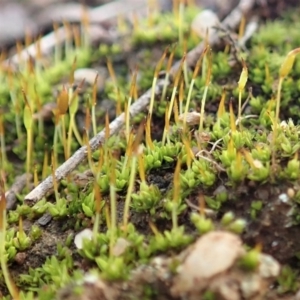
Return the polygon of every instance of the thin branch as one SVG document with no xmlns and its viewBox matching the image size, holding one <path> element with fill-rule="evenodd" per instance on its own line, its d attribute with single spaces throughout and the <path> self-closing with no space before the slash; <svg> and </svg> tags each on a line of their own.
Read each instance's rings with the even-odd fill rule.
<svg viewBox="0 0 300 300">
<path fill-rule="evenodd" d="M 204 208 L 204 210 L 203 211 L 206 216 L 215 218 L 217 214 L 216 211 L 212 210 L 213 209 Z M 198 206 L 193 203 L 188 199 L 185 199 L 185 201 L 189 207 L 197 211 L 200 211 L 201 210 L 199 206 L 198 204 Z"/>
<path fill-rule="evenodd" d="M 65 28 L 61 27 L 62 28 L 57 29 L 56 33 L 52 32 L 44 36 L 41 40 L 34 43 L 29 46 L 23 50 L 18 54 L 18 53 L 9 58 L 3 62 L 3 64 L 16 65 L 31 58 L 36 58 L 38 51 L 39 46 L 43 55 L 47 55 L 50 54 L 54 47 L 61 44 L 66 40 L 67 36 L 67 32 Z"/>
<path fill-rule="evenodd" d="M 86 159 L 88 151 L 87 150 L 87 146 L 83 146 L 78 150 L 66 161 L 56 170 L 55 175 L 55 180 L 58 182 L 65 177 L 72 171 L 83 161 Z M 43 197 L 50 191 L 53 189 L 53 180 L 52 176 L 49 176 L 28 194 L 25 198 L 26 201 L 31 201 L 35 202 L 39 200 Z M 146 93 L 141 96 L 138 100 L 134 102 L 130 108 L 130 115 L 132 118 L 141 112 L 146 108 L 150 101 L 152 90 L 153 89 L 149 89 Z M 123 113 L 110 123 L 109 128 L 110 136 L 116 134 L 124 126 L 125 118 L 125 113 Z M 89 146 L 92 152 L 97 150 L 101 144 L 105 141 L 105 129 L 104 129 L 89 141 Z M 164 80 L 160 80 L 155 88 L 154 92 L 156 96 L 160 94 L 164 85 L 165 81 Z"/>
<path fill-rule="evenodd" d="M 40 49 L 42 56 L 46 56 L 51 54 L 56 46 L 60 46 L 65 42 L 69 35 L 68 29 L 64 27 L 59 27 L 55 32 L 51 32 L 21 51 L 20 53 L 17 53 L 5 60 L 2 64 L 5 65 L 18 66 L 19 63 L 25 62 L 31 58 L 36 58 Z M 91 25 L 87 27 L 87 33 L 89 37 L 91 43 L 101 40 L 108 41 L 113 41 L 116 37 L 100 26 L 95 25 Z"/>
<path fill-rule="evenodd" d="M 13 209 L 15 206 L 17 202 L 17 194 L 21 193 L 21 191 L 25 188 L 28 181 L 28 180 L 31 181 L 33 175 L 25 173 L 26 174 L 16 177 L 15 181 L 12 185 L 11 187 L 5 194 L 6 199 L 7 203 L 6 209 L 9 210 Z"/>
</svg>

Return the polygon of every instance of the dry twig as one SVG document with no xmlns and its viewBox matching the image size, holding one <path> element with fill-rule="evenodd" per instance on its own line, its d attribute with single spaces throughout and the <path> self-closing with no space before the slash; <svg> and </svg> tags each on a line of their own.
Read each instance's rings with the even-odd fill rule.
<svg viewBox="0 0 300 300">
<path fill-rule="evenodd" d="M 71 157 L 58 168 L 55 173 L 55 180 L 58 182 L 65 177 L 78 166 L 81 162 L 85 160 L 87 156 L 87 146 L 83 146 L 72 155 L 74 156 Z M 25 201 L 37 201 L 44 197 L 47 193 L 53 189 L 53 179 L 50 175 L 25 197 Z M 133 117 L 140 113 L 146 108 L 150 101 L 152 90 L 153 89 L 149 89 L 146 93 L 141 96 L 136 102 L 134 102 L 130 108 L 130 116 Z M 123 127 L 125 120 L 125 113 L 123 113 L 110 123 L 109 128 L 110 136 L 116 134 Z M 90 140 L 89 144 L 92 152 L 100 148 L 99 147 L 105 140 L 105 128 L 93 138 Z M 165 83 L 165 80 L 160 80 L 157 85 L 155 89 L 155 94 L 156 96 L 160 94 Z"/>
<path fill-rule="evenodd" d="M 31 58 L 36 58 L 40 50 L 41 55 L 44 56 L 51 54 L 54 48 L 63 44 L 69 37 L 69 33 L 68 29 L 64 27 L 59 27 L 55 32 L 51 32 L 43 37 L 38 41 L 32 44 L 20 52 L 7 59 L 2 63 L 5 65 L 18 66 L 19 63 L 25 62 Z M 90 39 L 90 42 L 93 43 L 96 41 L 103 40 L 105 41 L 114 40 L 114 36 L 112 36 L 104 29 L 100 26 L 95 25 L 91 25 L 87 27 L 87 33 Z M 75 30 L 75 27 L 72 28 Z"/>
<path fill-rule="evenodd" d="M 5 196 L 7 203 L 6 209 L 9 210 L 13 209 L 15 207 L 17 200 L 16 195 L 22 191 L 25 188 L 28 181 L 31 181 L 33 175 L 29 174 L 26 173 L 22 175 L 15 178 L 15 181 L 11 187 L 5 194 Z"/>
</svg>

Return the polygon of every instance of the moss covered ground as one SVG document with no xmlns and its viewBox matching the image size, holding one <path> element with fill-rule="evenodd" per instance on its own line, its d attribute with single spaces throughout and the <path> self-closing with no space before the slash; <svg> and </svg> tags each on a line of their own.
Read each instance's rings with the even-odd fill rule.
<svg viewBox="0 0 300 300">
<path fill-rule="evenodd" d="M 0 72 L 0 108 L 1 188 L 0 215 L 1 249 L 0 294 L 5 299 L 79 299 L 84 278 L 89 274 L 101 279 L 119 292 L 118 299 L 178 299 L 162 289 L 163 284 L 141 284 L 141 278 L 132 280 L 134 272 L 160 255 L 174 257 L 206 233 L 215 230 L 226 230 L 240 236 L 248 253 L 268 253 L 281 264 L 281 272 L 265 290 L 266 299 L 290 299 L 299 290 L 300 162 L 299 158 L 300 138 L 299 106 L 300 102 L 300 63 L 297 53 L 300 42 L 300 27 L 299 10 L 285 12 L 280 18 L 264 22 L 245 45 L 240 45 L 238 36 L 223 34 L 226 42 L 219 47 L 206 47 L 195 68 L 184 68 L 184 54 L 199 43 L 199 38 L 190 29 L 190 23 L 198 11 L 187 7 L 182 13 L 180 23 L 175 12 L 164 15 L 155 15 L 132 28 L 119 24 L 124 36 L 112 44 L 91 45 L 84 31 L 76 34 L 74 43 L 67 40 L 63 46 L 57 46 L 50 58 L 38 57 L 16 67 L 2 65 Z M 88 140 L 102 130 L 105 132 L 105 141 L 94 153 L 87 146 L 87 158 L 63 180 L 54 182 L 52 191 L 37 201 L 26 201 L 26 195 L 72 155 L 81 146 L 88 145 Z M 168 77 L 171 63 L 182 59 L 182 66 L 169 85 L 163 86 L 159 94 L 153 95 L 149 105 L 132 118 L 128 110 L 144 92 L 152 87 L 156 79 Z M 125 111 L 125 121 L 118 133 L 110 136 L 108 124 Z M 82 82 L 77 69 L 89 68 L 98 71 L 98 77 Z M 21 187 L 8 198 L 8 193 L 16 181 Z M 213 294 L 206 290 L 201 299 L 216 299 Z M 88 228 L 84 241 L 77 235 Z M 174 260 L 172 273 L 177 271 Z M 75 236 L 81 241 L 74 244 Z"/>
</svg>

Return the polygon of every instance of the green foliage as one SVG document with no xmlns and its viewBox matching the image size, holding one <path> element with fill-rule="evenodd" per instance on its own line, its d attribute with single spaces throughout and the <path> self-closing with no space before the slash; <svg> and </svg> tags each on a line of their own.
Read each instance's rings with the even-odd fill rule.
<svg viewBox="0 0 300 300">
<path fill-rule="evenodd" d="M 279 278 L 277 280 L 279 285 L 278 290 L 280 294 L 283 294 L 289 292 L 294 292 L 299 288 L 299 284 L 297 280 L 297 271 L 292 269 L 290 266 L 286 265 L 282 268 Z"/>
<path fill-rule="evenodd" d="M 192 243 L 198 236 L 217 229 L 223 229 L 242 235 L 251 221 L 260 221 L 261 211 L 271 205 L 265 199 L 255 198 L 247 203 L 238 189 L 268 185 L 272 188 L 287 183 L 291 186 L 297 185 L 300 177 L 299 136 L 300 62 L 296 60 L 293 68 L 283 81 L 280 108 L 282 122 L 276 124 L 276 102 L 273 96 L 277 90 L 278 72 L 288 52 L 300 44 L 299 23 L 276 21 L 264 25 L 252 39 L 247 54 L 237 51 L 237 57 L 244 56 L 249 70 L 248 83 L 253 89 L 253 94 L 244 93 L 241 100 L 248 103 L 243 111 L 241 120 L 236 121 L 238 100 L 237 82 L 240 74 L 231 65 L 228 51 L 212 52 L 212 66 L 205 57 L 206 68 L 211 67 L 211 79 L 207 90 L 203 131 L 197 132 L 198 124 L 186 126 L 180 121 L 187 102 L 189 86 L 194 73 L 188 69 L 174 90 L 176 79 L 166 89 L 165 94 L 154 99 L 154 107 L 149 132 L 145 131 L 145 137 L 139 137 L 137 128 L 146 116 L 144 111 L 129 120 L 131 137 L 125 136 L 122 127 L 119 133 L 106 138 L 105 142 L 79 167 L 82 174 L 89 169 L 92 176 L 82 176 L 82 182 L 74 179 L 72 174 L 54 187 L 55 196 L 46 197 L 31 206 L 23 201 L 28 188 L 16 195 L 16 207 L 7 213 L 7 229 L 5 233 L 4 260 L 10 268 L 18 253 L 26 252 L 29 256 L 34 246 L 42 240 L 45 228 L 32 224 L 42 215 L 49 212 L 55 224 L 60 224 L 62 239 L 58 241 L 54 252 L 43 263 L 14 278 L 16 284 L 21 290 L 20 299 L 53 299 L 58 289 L 82 279 L 84 275 L 78 262 L 83 260 L 102 278 L 109 281 L 129 280 L 133 270 L 139 265 L 149 263 L 157 254 L 174 255 Z M 43 105 L 53 101 L 53 93 L 61 90 L 67 76 L 71 77 L 76 56 L 76 68 L 93 67 L 109 57 L 117 71 L 116 78 L 105 81 L 104 88 L 93 100 L 110 98 L 123 112 L 129 98 L 133 100 L 152 86 L 155 68 L 152 47 L 166 45 L 178 41 L 178 46 L 169 48 L 169 53 L 181 58 L 185 50 L 191 49 L 200 41 L 191 35 L 189 24 L 198 11 L 187 8 L 181 21 L 171 13 L 164 15 L 154 15 L 140 24 L 128 39 L 132 54 L 141 59 L 136 88 L 133 92 L 121 44 L 102 45 L 97 49 L 84 43 L 80 46 L 62 49 L 56 48 L 48 63 L 37 59 L 32 72 L 26 64 L 20 64 L 18 71 L 0 70 L 0 103 L 3 120 L 5 144 L 20 163 L 5 161 L 1 153 L 1 170 L 7 175 L 6 186 L 10 188 L 16 175 L 26 172 L 27 133 L 31 131 L 33 137 L 30 172 L 36 176 L 35 183 L 51 174 L 52 170 L 66 160 L 62 123 L 65 122 L 68 142 L 72 151 L 84 145 L 83 129 L 95 117 L 95 129 L 105 128 L 104 115 L 89 116 L 87 112 L 94 94 L 91 86 L 82 92 L 71 86 L 67 88 L 69 110 L 65 114 L 65 121 L 52 114 L 48 125 L 37 117 Z M 290 266 L 283 268 L 277 281 L 279 294 L 298 290 L 298 273 Z M 188 110 L 199 111 L 207 79 L 202 67 L 196 76 Z M 137 159 L 136 174 L 129 197 L 130 205 L 128 223 L 121 223 L 131 170 L 130 165 L 133 156 Z M 260 251 L 256 248 L 248 251 L 238 263 L 249 272 L 257 270 Z M 75 248 L 73 242 L 76 232 L 93 227 L 93 237 L 83 239 L 82 247 Z M 247 208 L 242 217 L 234 213 L 235 204 Z M 294 209 L 292 218 L 295 223 L 299 222 L 299 209 Z M 216 299 L 214 294 L 207 290 L 202 299 Z M 300 203 L 300 194 L 297 190 L 293 198 L 295 206 Z M 171 96 L 175 90 L 175 107 L 169 108 Z M 169 121 L 165 116 L 167 107 L 174 112 Z M 70 130 L 73 117 L 80 130 Z M 80 122 L 75 118 L 86 112 L 86 120 Z M 168 72 L 165 59 L 159 72 Z M 158 295 L 145 286 L 145 295 Z M 31 224 L 29 228 L 23 229 L 20 220 Z M 5 285 L 4 276 L 0 271 L 0 286 Z M 230 94 L 233 109 L 229 111 L 228 98 Z M 166 131 L 166 142 L 159 137 Z M 123 32 L 128 34 L 129 28 L 124 24 Z M 53 144 L 55 139 L 52 157 L 49 145 Z M 199 204 L 199 210 L 197 205 L 199 194 L 203 195 Z M 176 273 L 177 262 L 170 268 Z M 136 141 L 144 148 L 137 150 Z M 184 50 L 182 36 L 187 39 Z M 225 100 L 220 102 L 224 92 Z"/>
<path fill-rule="evenodd" d="M 260 251 L 257 249 L 251 249 L 240 259 L 239 263 L 241 267 L 247 269 L 245 270 L 251 271 L 255 270 L 259 265 L 260 262 L 259 261 Z"/>
<path fill-rule="evenodd" d="M 191 236 L 184 233 L 184 226 L 181 226 L 177 228 L 174 228 L 170 231 L 164 231 L 163 234 L 160 233 L 151 238 L 149 246 L 153 252 L 168 251 L 166 250 L 172 249 L 176 249 L 181 248 L 189 244 L 193 239 Z"/>
<path fill-rule="evenodd" d="M 153 185 L 146 185 L 148 184 L 142 182 L 140 185 L 140 189 L 139 193 L 131 195 L 132 199 L 133 200 L 131 205 L 133 210 L 139 212 L 150 212 L 151 215 L 154 215 L 158 207 L 159 203 L 162 199 L 162 196 L 160 191 L 157 186 Z"/>
</svg>

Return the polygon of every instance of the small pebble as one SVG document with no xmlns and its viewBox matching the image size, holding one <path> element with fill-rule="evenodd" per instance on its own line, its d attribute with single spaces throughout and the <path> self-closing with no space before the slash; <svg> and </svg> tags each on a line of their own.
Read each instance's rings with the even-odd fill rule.
<svg viewBox="0 0 300 300">
<path fill-rule="evenodd" d="M 179 293 L 180 294 L 191 291 L 195 289 L 195 285 L 203 283 L 220 273 L 224 272 L 233 266 L 235 262 L 244 252 L 241 239 L 238 236 L 228 232 L 218 231 L 214 231 L 206 234 L 197 240 L 193 246 L 192 249 L 183 263 L 178 268 L 178 274 L 173 286 L 172 289 L 175 294 Z"/>
<path fill-rule="evenodd" d="M 26 253 L 22 252 L 18 252 L 15 257 L 14 259 L 16 263 L 17 262 L 18 265 L 23 265 L 27 257 Z"/>
<path fill-rule="evenodd" d="M 114 246 L 112 250 L 112 254 L 115 256 L 119 256 L 123 254 L 130 245 L 129 241 L 123 238 L 118 238 L 115 245 Z"/>
<path fill-rule="evenodd" d="M 191 126 L 199 124 L 201 116 L 201 114 L 197 112 L 193 111 L 195 112 L 188 112 L 187 114 L 183 113 L 184 114 L 179 115 L 179 121 L 182 122 L 186 121 L 186 125 Z"/>
<path fill-rule="evenodd" d="M 289 201 L 289 196 L 285 193 L 283 193 L 279 195 L 278 198 L 282 203 L 288 203 Z"/>
<path fill-rule="evenodd" d="M 265 254 L 261 254 L 260 257 L 259 272 L 260 276 L 264 278 L 268 278 L 272 277 L 274 278 L 278 276 L 280 272 L 280 265 L 272 256 Z"/>
<path fill-rule="evenodd" d="M 218 186 L 214 191 L 213 194 L 215 196 L 221 193 L 227 193 L 227 188 L 223 185 Z"/>
<path fill-rule="evenodd" d="M 295 190 L 292 188 L 288 188 L 287 191 L 288 192 L 286 192 L 290 199 L 294 198 L 295 194 Z"/>
<path fill-rule="evenodd" d="M 89 68 L 83 68 L 75 70 L 74 75 L 74 81 L 79 83 L 80 82 L 83 80 L 84 80 L 84 82 L 92 86 L 94 83 L 97 76 L 97 84 L 98 90 L 103 90 L 105 82 L 106 73 L 106 69 L 102 68 L 98 70 Z"/>
<path fill-rule="evenodd" d="M 198 14 L 194 19 L 191 25 L 192 30 L 200 37 L 204 39 L 208 34 L 208 38 L 213 34 L 215 34 L 216 30 L 216 28 L 220 26 L 220 21 L 217 15 L 211 10 L 204 10 Z"/>
<path fill-rule="evenodd" d="M 48 213 L 46 213 L 40 217 L 37 222 L 38 224 L 42 226 L 47 226 L 45 225 L 49 224 L 52 219 L 52 216 Z"/>
<path fill-rule="evenodd" d="M 261 161 L 257 159 L 254 159 L 253 162 L 255 168 L 260 169 L 264 166 L 263 165 Z"/>
<path fill-rule="evenodd" d="M 74 243 L 78 250 L 83 248 L 83 240 L 86 239 L 91 240 L 93 235 L 93 233 L 91 229 L 87 228 L 76 234 L 74 241 Z"/>
</svg>

